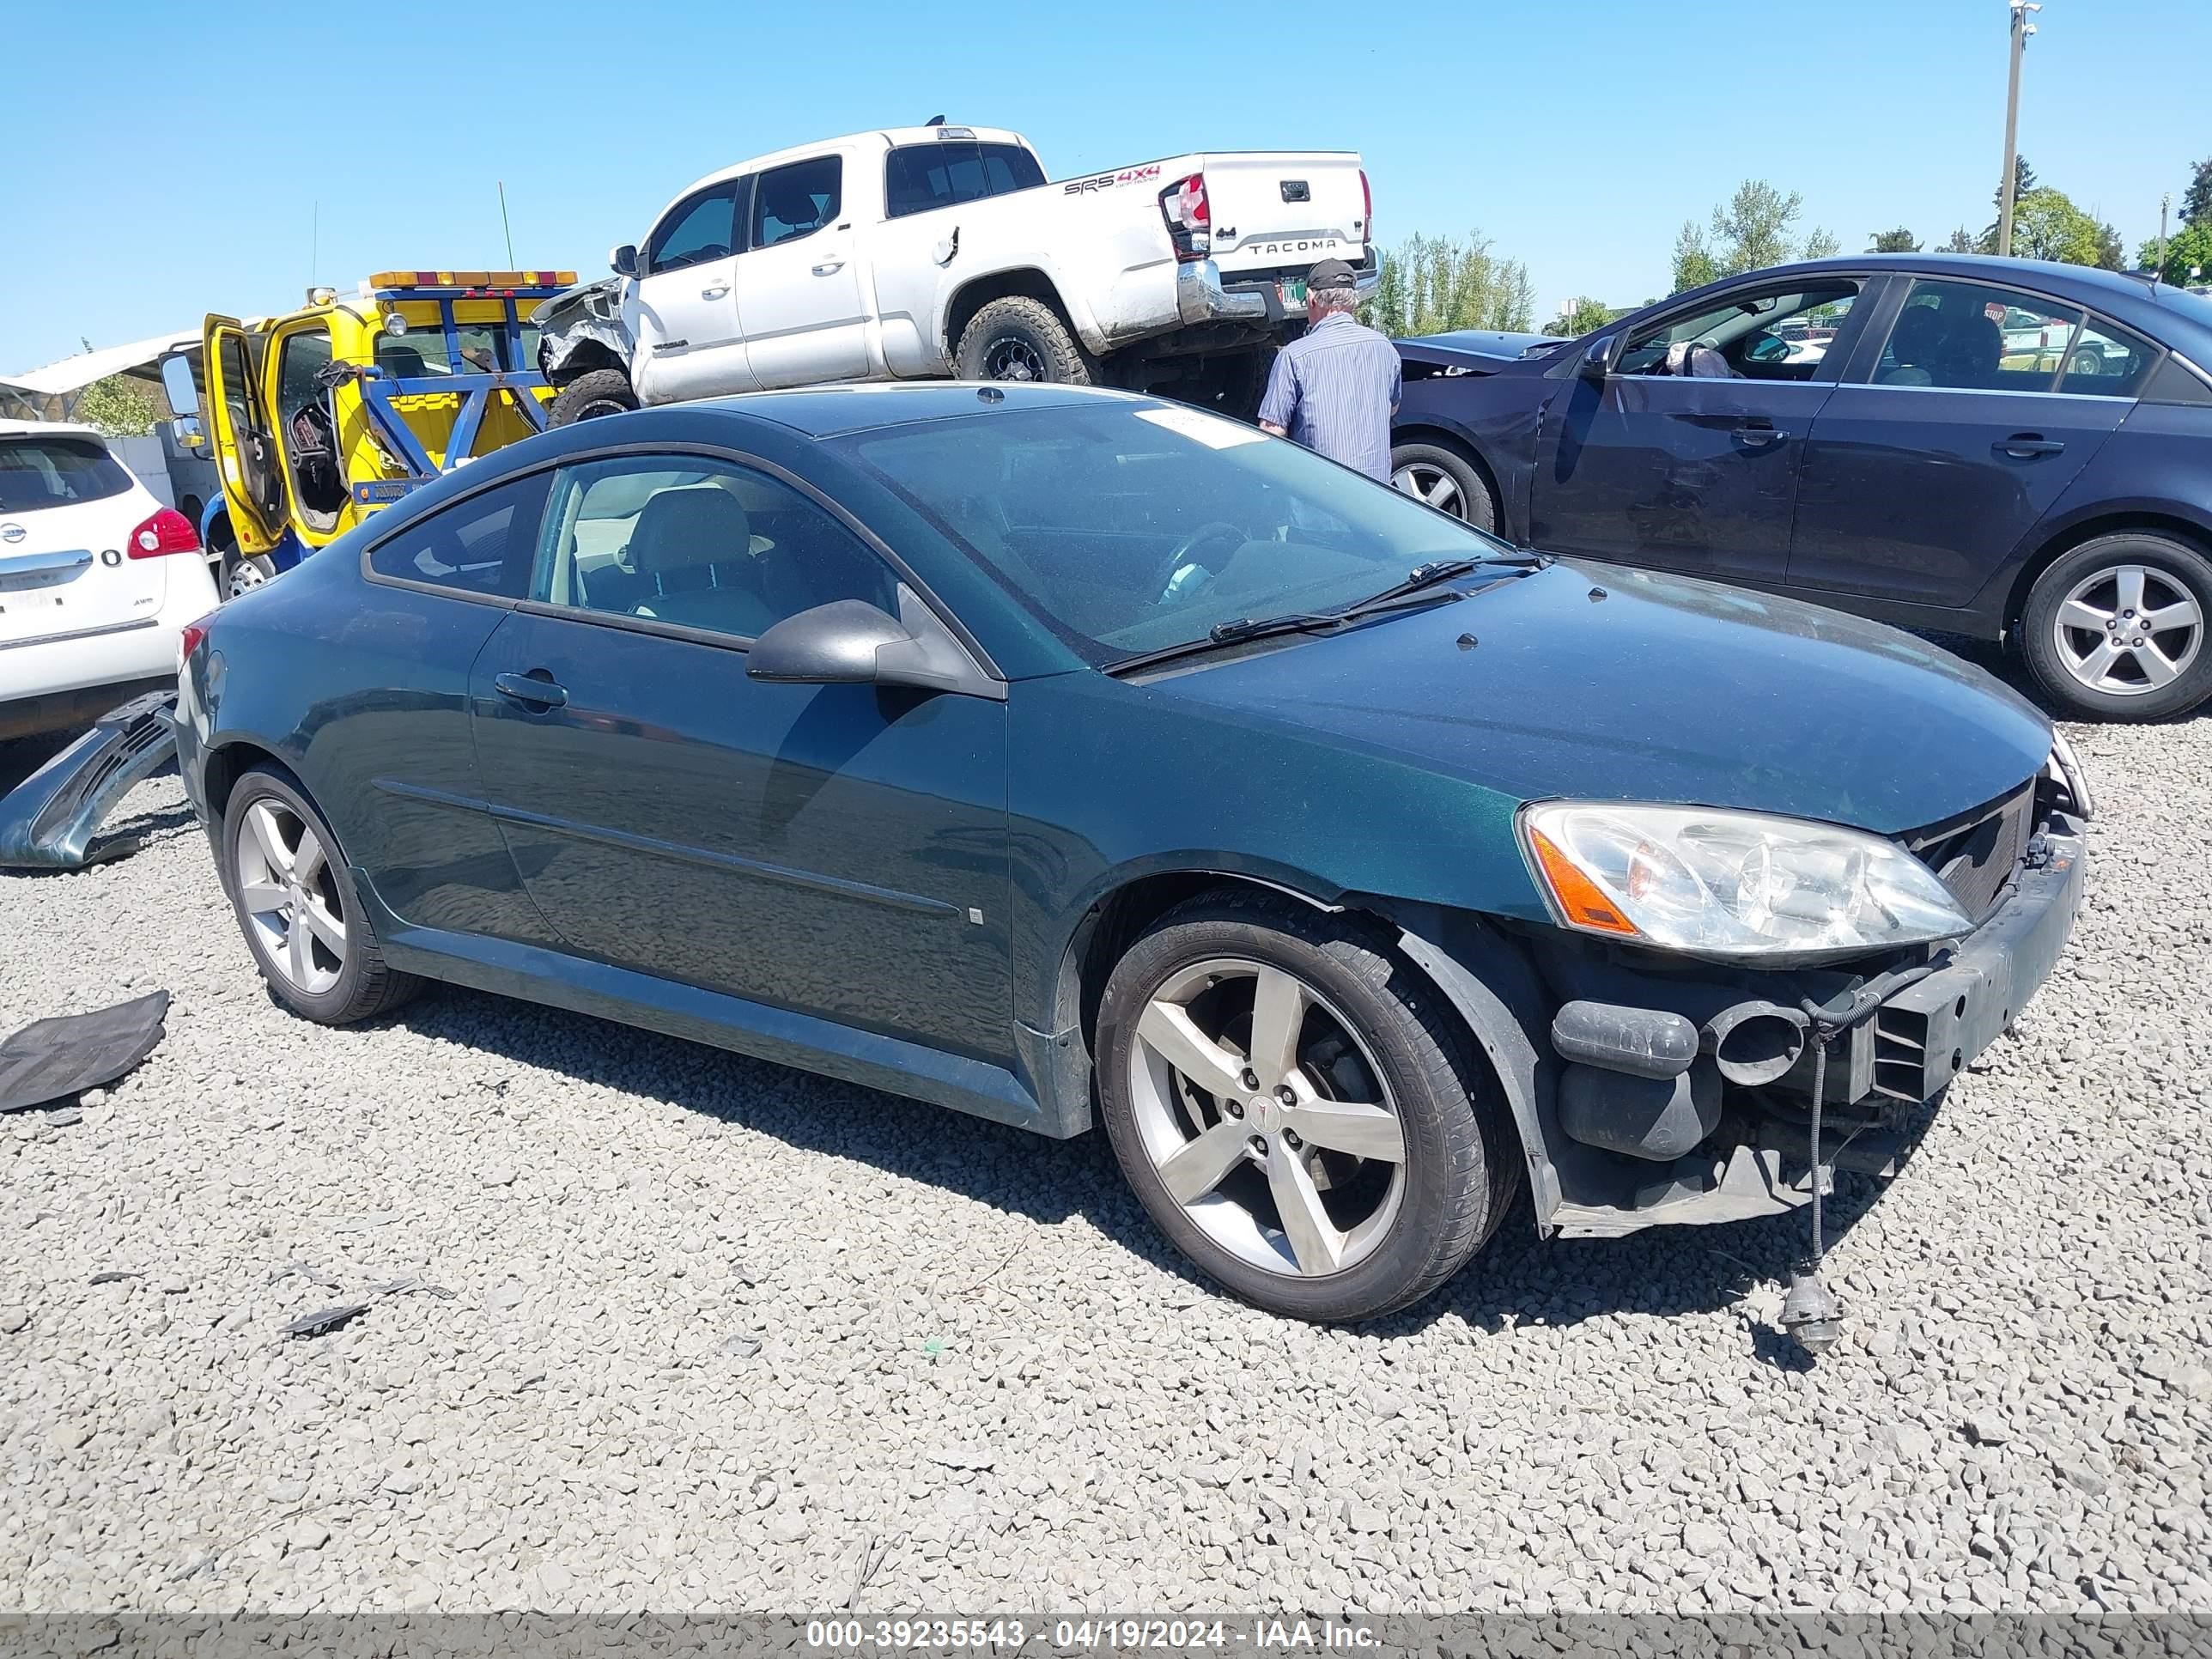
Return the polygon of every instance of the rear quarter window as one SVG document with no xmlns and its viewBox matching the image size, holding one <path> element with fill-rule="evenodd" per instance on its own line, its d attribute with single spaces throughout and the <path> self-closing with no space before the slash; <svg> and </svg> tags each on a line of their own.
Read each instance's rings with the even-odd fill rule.
<svg viewBox="0 0 2212 1659">
<path fill-rule="evenodd" d="M 0 437 L 0 512 L 16 514 L 110 498 L 125 494 L 132 486 L 131 476 L 96 439 L 87 437 Z"/>
<path fill-rule="evenodd" d="M 501 484 L 423 515 L 380 539 L 367 553 L 369 572 L 386 580 L 483 598 L 519 599 L 528 591 L 538 523 L 550 475 L 540 472 Z"/>
</svg>

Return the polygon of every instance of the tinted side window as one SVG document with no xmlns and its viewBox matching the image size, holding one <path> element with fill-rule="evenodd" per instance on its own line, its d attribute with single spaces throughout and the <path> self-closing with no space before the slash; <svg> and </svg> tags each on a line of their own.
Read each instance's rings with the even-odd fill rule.
<svg viewBox="0 0 2212 1659">
<path fill-rule="evenodd" d="M 759 176 L 755 192 L 751 230 L 751 246 L 757 249 L 810 234 L 836 219 L 842 205 L 842 156 L 821 157 L 769 170 Z"/>
<path fill-rule="evenodd" d="M 728 257 L 734 250 L 736 184 L 726 183 L 709 188 L 672 210 L 653 234 L 648 247 L 645 267 L 648 273 L 675 270 L 710 260 Z"/>
<path fill-rule="evenodd" d="M 895 576 L 876 555 L 817 504 L 780 481 L 746 468 L 701 458 L 628 456 L 561 469 L 555 487 L 530 596 L 541 601 L 606 614 L 664 622 L 749 640 L 786 617 L 836 599 L 860 599 L 896 614 Z"/>
<path fill-rule="evenodd" d="M 2051 391 L 2082 317 L 2081 309 L 2024 293 L 1978 283 L 1924 280 L 1917 281 L 1886 342 L 1873 377 L 1876 384 L 1969 390 Z"/>
<path fill-rule="evenodd" d="M 548 484 L 547 475 L 541 473 L 506 483 L 431 514 L 378 543 L 368 553 L 369 568 L 375 575 L 488 597 L 520 599 L 528 590 L 538 525 Z"/>
<path fill-rule="evenodd" d="M 2160 352 L 2157 347 L 2117 325 L 2094 318 L 2087 320 L 2067 351 L 2065 371 L 2059 386 L 2061 392 L 2131 398 L 2138 393 Z"/>
<path fill-rule="evenodd" d="M 1738 293 L 1691 315 L 1674 317 L 1642 329 L 1626 340 L 1618 372 L 1623 374 L 1790 380 L 1808 380 L 1816 378 L 1857 296 L 1857 284 L 1848 281 L 1830 281 L 1777 291 Z"/>
<path fill-rule="evenodd" d="M 1045 182 L 1042 167 L 1031 153 L 1018 145 L 951 141 L 899 147 L 890 152 L 886 163 L 887 216 L 894 217 L 1034 187 Z"/>
</svg>

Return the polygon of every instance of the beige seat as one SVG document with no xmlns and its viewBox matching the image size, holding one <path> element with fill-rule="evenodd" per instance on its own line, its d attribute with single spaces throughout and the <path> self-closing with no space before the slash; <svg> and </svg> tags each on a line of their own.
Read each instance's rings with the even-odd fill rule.
<svg viewBox="0 0 2212 1659">
<path fill-rule="evenodd" d="M 746 637 L 755 636 L 779 617 L 763 592 L 746 510 L 732 492 L 713 483 L 662 489 L 644 503 L 629 538 L 627 560 L 645 587 L 635 615 Z"/>
</svg>

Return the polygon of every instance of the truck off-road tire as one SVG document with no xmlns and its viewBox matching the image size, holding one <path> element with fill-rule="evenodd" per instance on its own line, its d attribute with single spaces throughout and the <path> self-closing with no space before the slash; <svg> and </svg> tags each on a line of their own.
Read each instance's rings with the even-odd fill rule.
<svg viewBox="0 0 2212 1659">
<path fill-rule="evenodd" d="M 1496 533 L 1498 515 L 1496 501 L 1480 470 L 1457 450 L 1426 441 L 1395 444 L 1391 453 L 1392 486 L 1482 531 Z"/>
<path fill-rule="evenodd" d="M 220 873 L 257 967 L 276 1000 L 294 1012 L 320 1024 L 343 1025 L 384 1015 L 420 993 L 424 981 L 388 967 L 336 836 L 295 778 L 275 767 L 254 767 L 238 778 L 226 804 L 218 845 Z"/>
<path fill-rule="evenodd" d="M 2028 595 L 2020 629 L 2022 653 L 2038 684 L 2054 702 L 2075 718 L 2115 721 L 2147 721 L 2184 713 L 2212 696 L 2212 560 L 2178 538 L 2148 532 L 2124 532 L 2096 538 L 2063 554 L 2038 577 Z"/>
<path fill-rule="evenodd" d="M 1024 296 L 1011 296 L 989 302 L 980 310 L 963 330 L 956 355 L 957 374 L 962 380 L 1024 381 L 1084 386 L 1100 384 L 1100 365 L 1085 349 L 1066 322 L 1048 305 Z"/>
<path fill-rule="evenodd" d="M 1503 1127 L 1499 1089 L 1436 992 L 1383 939 L 1352 920 L 1267 898 L 1225 893 L 1199 897 L 1170 912 L 1132 945 L 1112 971 L 1098 1012 L 1096 1044 L 1102 1113 L 1121 1167 L 1151 1218 L 1186 1256 L 1238 1296 L 1278 1314 L 1314 1321 L 1358 1321 L 1418 1302 L 1447 1281 L 1489 1238 L 1508 1209 L 1520 1172 Z"/>
<path fill-rule="evenodd" d="M 550 426 L 559 428 L 580 421 L 634 410 L 641 405 L 626 373 L 619 368 L 589 371 L 562 388 L 551 404 L 549 418 Z"/>
</svg>

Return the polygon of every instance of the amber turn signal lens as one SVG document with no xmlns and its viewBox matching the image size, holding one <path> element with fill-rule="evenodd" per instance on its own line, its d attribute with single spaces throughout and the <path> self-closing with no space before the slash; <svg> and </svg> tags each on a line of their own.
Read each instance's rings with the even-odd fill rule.
<svg viewBox="0 0 2212 1659">
<path fill-rule="evenodd" d="M 1629 937 L 1636 936 L 1638 930 L 1585 874 L 1540 832 L 1531 828 L 1528 832 L 1543 876 L 1562 913 L 1573 925 L 1593 931 Z"/>
</svg>

